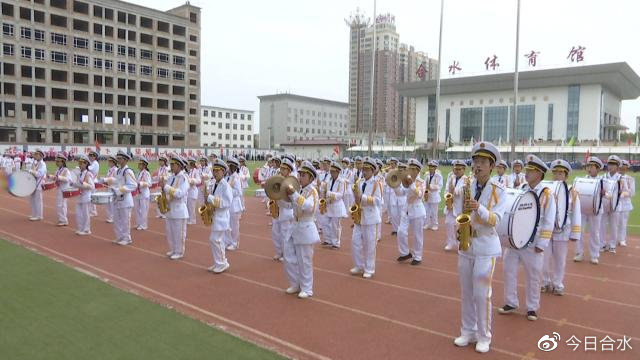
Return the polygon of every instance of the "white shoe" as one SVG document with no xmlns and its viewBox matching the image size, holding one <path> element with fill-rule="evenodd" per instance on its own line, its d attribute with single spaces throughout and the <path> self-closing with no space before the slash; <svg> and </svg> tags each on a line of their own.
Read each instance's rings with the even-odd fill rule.
<svg viewBox="0 0 640 360">
<path fill-rule="evenodd" d="M 230 266 L 227 262 L 224 266 L 217 268 L 215 268 L 211 271 L 217 274 L 219 274 L 227 270 Z"/>
<path fill-rule="evenodd" d="M 274 261 L 281 261 L 279 262 L 283 261 L 283 256 L 281 255 L 275 255 L 273 258 Z"/>
<path fill-rule="evenodd" d="M 475 348 L 476 352 L 483 353 L 487 353 L 490 349 L 490 342 L 488 341 L 478 341 Z"/>
<path fill-rule="evenodd" d="M 32 221 L 38 221 L 42 219 L 38 217 L 37 217 L 29 217 L 29 220 Z"/>
<path fill-rule="evenodd" d="M 174 254 L 173 253 L 172 251 L 168 251 L 167 253 L 166 251 L 166 256 L 169 257 L 170 257 Z"/>
<path fill-rule="evenodd" d="M 362 276 L 364 276 L 362 277 L 368 279 L 371 278 L 373 275 L 373 273 L 368 272 L 364 272 Z"/>
<path fill-rule="evenodd" d="M 624 247 L 628 246 L 627 245 L 626 241 L 622 241 L 618 244 L 621 246 Z"/>
<path fill-rule="evenodd" d="M 89 231 L 81 231 L 76 233 L 79 235 L 82 236 L 90 235 L 92 233 Z"/>
<path fill-rule="evenodd" d="M 226 250 L 232 251 L 237 250 L 237 246 L 233 245 L 228 245 L 226 248 Z"/>
<path fill-rule="evenodd" d="M 616 252 L 616 248 L 612 247 L 609 248 L 609 253 L 615 254 Z"/>
<path fill-rule="evenodd" d="M 108 220 L 107 218 L 106 223 L 113 223 L 113 220 L 109 219 Z"/>
<path fill-rule="evenodd" d="M 350 268 L 350 273 L 353 275 L 358 275 L 363 273 L 363 270 L 359 268 L 355 267 L 351 269 Z"/>
<path fill-rule="evenodd" d="M 580 252 L 579 254 L 576 254 L 573 260 L 575 261 L 573 262 L 579 262 L 583 261 L 583 256 Z"/>
<path fill-rule="evenodd" d="M 303 299 L 304 299 L 308 298 L 312 296 L 313 295 L 304 291 L 300 291 L 302 292 L 298 293 L 298 298 Z"/>
<path fill-rule="evenodd" d="M 454 339 L 454 344 L 459 347 L 465 347 L 472 343 L 476 343 L 478 341 L 473 337 L 463 335 Z"/>
<path fill-rule="evenodd" d="M 56 225 L 58 226 L 67 226 L 68 224 L 69 223 L 65 223 L 61 222 Z"/>
<path fill-rule="evenodd" d="M 454 248 L 452 246 L 448 245 L 447 244 L 444 248 L 445 251 L 450 251 Z"/>
<path fill-rule="evenodd" d="M 176 260 L 180 259 L 184 257 L 184 255 L 180 254 L 172 254 L 170 257 L 171 260 Z"/>
<path fill-rule="evenodd" d="M 292 286 L 288 288 L 284 291 L 288 294 L 294 294 L 300 292 L 300 288 L 297 286 Z"/>
<path fill-rule="evenodd" d="M 438 226 L 435 226 L 431 227 L 431 230 L 436 231 L 438 230 Z"/>
<path fill-rule="evenodd" d="M 130 240 L 121 240 L 116 243 L 119 245 L 123 245 L 123 246 L 131 244 L 133 242 Z"/>
<path fill-rule="evenodd" d="M 597 258 L 593 258 L 590 260 L 591 264 L 593 264 L 595 265 L 599 264 L 599 260 Z"/>
</svg>

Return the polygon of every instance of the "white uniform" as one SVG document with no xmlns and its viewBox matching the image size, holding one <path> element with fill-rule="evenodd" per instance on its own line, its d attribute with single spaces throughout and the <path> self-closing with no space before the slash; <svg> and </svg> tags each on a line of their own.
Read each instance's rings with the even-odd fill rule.
<svg viewBox="0 0 640 360">
<path fill-rule="evenodd" d="M 453 194 L 453 205 L 450 211 L 445 205 L 444 209 L 446 232 L 446 245 L 447 249 L 453 249 L 457 247 L 456 218 L 462 213 L 464 205 L 464 187 L 466 176 L 464 174 L 459 178 L 453 176 L 449 177 L 446 187 L 446 191 Z"/>
<path fill-rule="evenodd" d="M 110 185 L 115 182 L 116 175 L 118 168 L 118 167 L 114 165 L 109 170 L 108 168 L 107 174 L 103 181 L 109 185 Z M 105 220 L 109 223 L 113 223 L 114 210 L 115 202 L 110 202 L 110 203 L 106 205 L 107 219 Z"/>
<path fill-rule="evenodd" d="M 507 178 L 507 187 L 511 188 L 515 188 L 516 183 L 516 179 L 518 179 L 517 184 L 518 182 L 518 188 L 527 182 L 526 181 L 525 175 L 523 172 L 517 173 L 519 174 L 513 173 L 509 174 Z"/>
<path fill-rule="evenodd" d="M 230 209 L 233 200 L 232 189 L 223 177 L 219 183 L 213 180 L 208 184 L 208 191 L 209 195 L 207 201 L 208 203 L 213 204 L 215 209 L 213 215 L 211 227 L 211 233 L 209 238 L 214 264 L 212 270 L 216 270 L 220 271 L 229 267 L 228 261 L 226 257 L 224 239 L 225 234 L 230 230 Z"/>
<path fill-rule="evenodd" d="M 324 232 L 324 236 L 327 242 L 334 247 L 341 247 L 341 235 L 342 231 L 341 224 L 341 219 L 347 217 L 347 213 L 343 198 L 346 191 L 346 184 L 343 178 L 338 177 L 334 179 L 330 177 L 326 184 L 326 188 L 327 210 L 326 214 L 327 218 L 326 227 Z"/>
<path fill-rule="evenodd" d="M 347 188 L 343 198 L 344 203 L 346 208 L 349 209 L 353 205 L 355 200 L 353 192 L 352 187 L 354 183 L 355 173 L 355 169 L 351 168 L 347 168 L 342 170 L 340 175 L 345 181 Z"/>
<path fill-rule="evenodd" d="M 491 181 L 496 182 L 500 184 L 504 187 L 511 187 L 509 186 L 508 185 L 509 177 L 510 176 L 502 174 L 504 175 L 494 175 L 491 179 Z"/>
<path fill-rule="evenodd" d="M 576 243 L 576 256 L 582 256 L 584 252 L 585 231 L 589 233 L 589 249 L 591 260 L 598 260 L 601 246 L 601 236 L 600 238 L 601 231 L 600 229 L 601 225 L 602 211 L 599 215 L 587 214 L 582 214 L 581 221 L 582 219 L 582 229 L 583 233 Z M 600 176 L 592 177 L 587 175 L 586 178 L 596 179 L 600 179 Z"/>
<path fill-rule="evenodd" d="M 241 183 L 238 172 L 235 172 L 230 175 L 227 175 L 225 178 L 232 190 L 233 200 L 230 209 L 230 229 L 226 232 L 225 241 L 225 245 L 228 250 L 236 250 L 239 246 L 239 224 L 242 213 L 244 210 L 242 203 L 243 192 L 241 187 Z"/>
<path fill-rule="evenodd" d="M 177 174 L 170 175 L 163 189 L 167 197 L 169 210 L 165 215 L 166 219 L 165 226 L 169 248 L 170 250 L 168 255 L 176 255 L 183 256 L 185 251 L 186 227 L 187 220 L 189 216 L 187 208 L 187 196 L 189 189 L 188 175 L 182 170 Z"/>
<path fill-rule="evenodd" d="M 401 219 L 398 231 L 397 238 L 398 249 L 401 256 L 407 256 L 410 252 L 414 260 L 422 261 L 423 249 L 423 227 L 426 214 L 425 208 L 423 202 L 423 198 L 426 184 L 422 180 L 418 178 L 407 189 L 402 184 L 394 190 L 397 195 L 406 197 L 407 201 L 406 206 L 401 213 Z M 414 240 L 412 246 L 409 246 L 408 237 L 410 229 L 413 234 Z"/>
<path fill-rule="evenodd" d="M 567 218 L 565 225 L 563 229 L 554 228 L 551 244 L 544 252 L 544 286 L 549 286 L 559 290 L 563 290 L 564 286 L 563 282 L 564 278 L 567 252 L 569 239 L 579 240 L 581 236 L 581 215 L 580 200 L 577 191 L 572 188 L 569 192 L 569 204 Z"/>
<path fill-rule="evenodd" d="M 294 205 L 290 202 L 283 200 L 279 200 L 276 202 L 278 209 L 278 216 L 272 221 L 272 237 L 275 253 L 274 258 L 279 259 L 283 258 L 284 254 L 283 246 L 284 240 L 289 238 L 291 236 L 291 232 L 293 228 L 293 223 L 294 219 L 293 210 Z"/>
<path fill-rule="evenodd" d="M 361 208 L 361 225 L 354 225 L 352 236 L 352 255 L 355 267 L 359 270 L 371 274 L 375 273 L 376 246 L 377 244 L 377 225 L 381 223 L 380 210 L 382 199 L 382 190 L 379 184 L 373 176 L 368 180 L 362 179 L 357 185 L 361 194 L 359 203 Z"/>
<path fill-rule="evenodd" d="M 319 200 L 317 192 L 313 184 L 309 184 L 298 192 L 293 193 L 290 197 L 293 207 L 295 219 L 290 236 L 284 240 L 284 252 L 285 270 L 289 283 L 290 287 L 298 288 L 303 292 L 309 295 L 313 295 L 313 257 L 314 245 L 320 241 L 314 218 L 317 210 Z"/>
<path fill-rule="evenodd" d="M 198 203 L 200 203 L 204 204 L 207 200 L 208 199 L 204 199 L 204 189 L 209 183 L 209 182 L 213 177 L 212 173 L 212 169 L 210 165 L 206 165 L 208 166 L 201 167 L 200 170 L 201 185 L 198 189 Z"/>
<path fill-rule="evenodd" d="M 555 198 L 549 189 L 540 182 L 533 190 L 540 197 L 540 218 L 536 234 L 533 242 L 523 249 L 517 250 L 511 247 L 505 248 L 504 261 L 504 280 L 505 278 L 504 290 L 505 304 L 517 308 L 519 304 L 517 290 L 518 265 L 522 263 L 525 270 L 525 287 L 527 311 L 538 311 L 539 307 L 542 272 L 544 260 L 544 256 L 543 252 L 536 252 L 535 247 L 546 252 L 554 229 L 556 216 L 556 209 Z M 524 191 L 531 188 L 526 183 L 523 187 Z"/>
<path fill-rule="evenodd" d="M 148 212 L 149 208 L 150 196 L 151 176 L 148 170 L 141 170 L 138 175 L 137 179 L 138 187 L 138 193 L 135 199 L 136 211 L 136 227 L 141 230 L 146 230 L 148 226 Z"/>
<path fill-rule="evenodd" d="M 47 173 L 46 165 L 43 160 L 41 160 L 33 163 L 33 168 L 29 170 L 32 175 L 36 178 L 36 186 L 35 191 L 31 194 L 30 198 L 31 208 L 31 218 L 42 220 L 43 218 L 43 208 L 42 191 L 43 193 L 42 185 Z"/>
<path fill-rule="evenodd" d="M 93 179 L 97 179 L 99 175 L 99 170 L 100 166 L 98 161 L 94 160 L 89 164 L 88 169 L 92 173 L 93 177 Z M 97 209 L 95 204 L 91 204 L 90 211 L 90 216 L 97 216 Z M 95 192 L 95 187 L 94 190 Z"/>
<path fill-rule="evenodd" d="M 25 159 L 25 171 L 30 171 L 32 168 L 35 161 L 35 159 L 30 156 L 27 156 Z"/>
<path fill-rule="evenodd" d="M 429 190 L 428 198 L 425 204 L 426 215 L 425 216 L 425 228 L 430 228 L 434 229 L 438 227 L 438 207 L 441 200 L 440 190 L 443 185 L 443 178 L 440 171 L 436 170 L 432 176 L 428 171 L 425 175 L 425 189 Z"/>
<path fill-rule="evenodd" d="M 458 269 L 461 288 L 461 314 L 462 320 L 461 335 L 485 342 L 490 342 L 492 337 L 491 326 L 492 307 L 491 303 L 492 289 L 491 283 L 496 261 L 501 254 L 501 247 L 499 238 L 496 231 L 496 227 L 503 215 L 506 207 L 504 189 L 501 185 L 494 182 L 488 181 L 478 196 L 479 208 L 471 213 L 471 225 L 473 230 L 470 248 L 466 251 L 458 250 Z M 470 194 L 472 198 L 476 198 L 477 188 L 477 180 L 470 183 Z"/>
<path fill-rule="evenodd" d="M 330 174 L 320 169 L 317 173 L 318 179 L 314 183 L 318 192 L 320 197 L 326 191 L 327 185 L 327 180 L 330 179 Z M 322 232 L 326 242 L 328 242 L 324 233 L 328 225 L 328 216 L 319 211 L 316 215 L 317 226 L 318 226 L 320 232 Z"/>
<path fill-rule="evenodd" d="M 385 189 L 388 189 L 388 198 L 385 200 L 389 218 L 392 225 L 393 232 L 397 233 L 400 225 L 401 217 L 403 211 L 406 211 L 406 200 L 407 202 L 406 194 L 403 193 L 399 196 L 390 186 L 385 186 Z"/>
<path fill-rule="evenodd" d="M 126 165 L 116 171 L 116 182 L 111 188 L 115 194 L 114 217 L 114 230 L 116 238 L 116 242 L 121 242 L 124 244 L 128 244 L 132 242 L 130 231 L 130 227 L 131 211 L 134 205 L 131 192 L 137 188 L 137 182 L 133 170 Z"/>
<path fill-rule="evenodd" d="M 265 183 L 268 178 L 272 175 L 272 167 L 269 166 L 267 162 L 259 169 L 258 176 L 258 180 L 261 186 Z M 269 200 L 266 196 L 261 199 L 261 201 L 266 203 Z"/>
<path fill-rule="evenodd" d="M 378 174 L 374 175 L 374 177 L 380 189 L 381 193 L 381 197 L 380 206 L 378 210 L 380 214 L 381 222 L 377 224 L 376 235 L 376 240 L 379 241 L 382 239 L 382 215 L 384 211 L 385 206 L 386 206 L 384 198 L 384 190 L 385 179 L 382 174 L 378 173 Z"/>
<path fill-rule="evenodd" d="M 621 226 L 621 216 L 620 203 L 614 210 L 612 205 L 616 199 L 612 198 L 613 194 L 606 192 L 602 202 L 602 215 L 600 229 L 601 248 L 602 247 L 615 250 L 616 246 L 619 241 L 618 239 L 619 229 Z M 621 174 L 619 172 L 612 175 L 607 171 L 602 178 L 618 182 L 619 186 L 619 192 L 621 193 L 627 191 L 626 186 L 627 182 L 619 182 Z"/>
<path fill-rule="evenodd" d="M 189 219 L 187 224 L 196 224 L 196 209 L 198 197 L 198 187 L 201 183 L 200 170 L 197 168 L 190 169 L 188 174 L 189 182 L 189 188 L 187 200 L 187 206 L 189 215 Z"/>
<path fill-rule="evenodd" d="M 632 199 L 635 194 L 635 181 L 634 177 L 627 175 L 622 175 L 621 180 L 626 183 L 626 192 L 622 192 L 620 198 L 620 203 L 618 207 L 621 213 L 620 216 L 621 217 L 618 238 L 619 244 L 626 246 L 627 229 L 629 216 L 630 212 L 633 210 Z"/>
<path fill-rule="evenodd" d="M 58 220 L 58 224 L 68 224 L 67 209 L 67 199 L 63 197 L 63 192 L 67 190 L 72 179 L 70 170 L 66 167 L 60 167 L 56 172 L 54 179 L 56 186 L 56 211 Z"/>
<path fill-rule="evenodd" d="M 168 166 L 164 165 L 159 167 L 158 168 L 157 173 L 155 177 L 153 179 L 154 182 L 160 182 L 161 179 L 165 181 L 165 183 L 170 175 L 170 170 Z M 161 213 L 159 209 L 156 205 L 156 217 L 159 218 L 163 218 L 166 216 Z"/>
<path fill-rule="evenodd" d="M 80 172 L 80 174 L 73 185 L 81 190 L 81 193 L 78 198 L 76 204 L 76 215 L 77 231 L 87 233 L 91 232 L 90 208 L 91 202 L 91 195 L 95 189 L 93 173 L 87 170 L 85 170 Z"/>
</svg>

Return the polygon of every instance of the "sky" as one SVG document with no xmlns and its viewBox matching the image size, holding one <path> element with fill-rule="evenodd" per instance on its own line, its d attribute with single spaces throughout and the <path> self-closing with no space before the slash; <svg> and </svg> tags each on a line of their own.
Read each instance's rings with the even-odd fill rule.
<svg viewBox="0 0 640 360">
<path fill-rule="evenodd" d="M 344 20 L 358 9 L 370 18 L 373 14 L 373 0 L 244 0 L 228 1 L 192 0 L 191 4 L 202 8 L 201 63 L 201 104 L 253 110 L 259 122 L 259 102 L 256 96 L 284 92 L 348 102 L 348 63 L 349 29 Z M 640 7 L 639 0 L 521 0 L 520 51 L 519 70 L 529 70 L 525 54 L 533 50 L 539 52 L 537 69 L 576 66 L 567 57 L 572 47 L 585 46 L 583 65 L 625 61 L 640 74 L 640 47 L 637 42 L 640 31 L 635 28 Z M 516 0 L 445 0 L 442 50 L 443 78 L 451 77 L 446 70 L 453 61 L 458 61 L 463 70 L 458 76 L 489 74 L 484 65 L 486 57 L 497 55 L 498 72 L 512 72 L 515 68 Z M 401 42 L 409 44 L 437 59 L 440 10 L 440 0 L 377 0 L 377 14 L 392 13 Z M 629 100 L 622 103 L 622 123 L 634 129 L 636 116 L 640 115 L 640 100 Z M 178 0 L 127 0 L 135 3 L 165 11 L 184 3 Z"/>
</svg>

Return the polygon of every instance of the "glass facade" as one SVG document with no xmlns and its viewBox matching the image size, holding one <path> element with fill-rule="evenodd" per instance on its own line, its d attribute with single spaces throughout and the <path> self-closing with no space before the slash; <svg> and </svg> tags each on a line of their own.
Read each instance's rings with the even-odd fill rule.
<svg viewBox="0 0 640 360">
<path fill-rule="evenodd" d="M 475 107 L 473 108 L 464 108 L 460 109 L 460 132 L 461 130 L 460 139 L 462 141 L 469 141 L 473 136 L 473 139 L 477 140 L 481 139 L 482 121 L 482 117 L 483 107 Z"/>
<path fill-rule="evenodd" d="M 572 85 L 568 87 L 568 97 L 567 120 L 567 130 L 566 139 L 570 139 L 574 136 L 577 140 L 578 134 L 578 129 L 580 97 L 580 85 Z"/>
<path fill-rule="evenodd" d="M 428 97 L 428 114 L 427 137 L 427 141 L 431 143 L 434 139 L 435 129 L 435 122 L 436 124 L 435 115 L 435 95 L 431 95 L 429 96 Z"/>
<path fill-rule="evenodd" d="M 529 139 L 534 137 L 535 107 L 535 105 L 518 105 L 518 114 L 517 118 L 515 140 L 518 141 L 528 141 Z M 513 106 L 510 106 L 510 112 L 513 117 Z"/>
<path fill-rule="evenodd" d="M 445 126 L 445 141 L 447 141 L 448 143 L 450 136 L 450 109 L 446 109 Z"/>
<path fill-rule="evenodd" d="M 548 116 L 547 135 L 547 140 L 549 141 L 553 139 L 552 134 L 553 136 L 553 104 L 548 104 Z"/>
<path fill-rule="evenodd" d="M 484 107 L 484 129 L 483 140 L 497 143 L 500 138 L 505 142 L 508 138 L 507 132 L 508 126 L 508 107 L 505 106 Z"/>
</svg>

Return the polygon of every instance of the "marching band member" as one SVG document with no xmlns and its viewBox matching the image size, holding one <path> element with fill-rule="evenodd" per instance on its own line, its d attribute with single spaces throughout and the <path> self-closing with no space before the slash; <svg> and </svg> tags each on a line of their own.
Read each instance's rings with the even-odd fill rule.
<svg viewBox="0 0 640 360">
<path fill-rule="evenodd" d="M 200 171 L 201 185 L 198 189 L 198 199 L 204 204 L 206 204 L 207 199 L 204 198 L 204 190 L 207 185 L 212 178 L 212 167 L 208 160 L 207 156 L 203 156 L 199 158 L 200 167 Z"/>
<path fill-rule="evenodd" d="M 305 299 L 313 295 L 313 260 L 314 244 L 320 241 L 314 219 L 318 204 L 318 195 L 313 183 L 318 174 L 311 163 L 306 161 L 299 168 L 298 177 L 301 188 L 300 193 L 290 186 L 286 190 L 291 202 L 294 206 L 295 220 L 291 235 L 284 240 L 284 251 L 285 269 L 290 285 L 285 291 L 289 294 L 298 293 L 298 298 Z"/>
<path fill-rule="evenodd" d="M 199 191 L 198 187 L 201 183 L 200 171 L 197 166 L 197 162 L 195 158 L 189 156 L 188 161 L 188 174 L 189 190 L 187 200 L 187 205 L 189 216 L 188 225 L 196 224 L 196 209 Z"/>
<path fill-rule="evenodd" d="M 453 201 L 451 201 L 451 206 L 445 206 L 444 211 L 445 215 L 446 235 L 446 244 L 444 248 L 445 251 L 453 250 L 457 245 L 456 240 L 456 217 L 462 213 L 464 202 L 464 198 L 463 193 L 466 176 L 464 174 L 466 167 L 466 162 L 459 160 L 453 160 L 453 170 L 452 174 L 449 178 L 446 186 L 447 192 L 453 195 Z"/>
<path fill-rule="evenodd" d="M 293 203 L 281 199 L 274 203 L 270 213 L 273 218 L 272 225 L 272 237 L 275 253 L 273 259 L 277 261 L 283 261 L 284 251 L 284 241 L 289 238 L 290 238 L 293 227 L 294 216 L 293 211 Z M 280 167 L 279 174 L 285 177 L 289 177 L 295 165 L 287 158 L 283 158 Z"/>
<path fill-rule="evenodd" d="M 95 150 L 94 152 L 93 150 L 89 152 L 88 156 L 90 160 L 89 171 L 91 171 L 93 176 L 93 179 L 98 179 L 99 174 L 100 166 L 98 159 L 99 159 L 99 155 Z M 95 204 L 91 204 L 90 211 L 90 216 L 92 217 L 97 216 L 97 208 Z M 94 190 L 95 192 L 95 187 Z"/>
<path fill-rule="evenodd" d="M 209 239 L 214 263 L 208 270 L 217 274 L 224 272 L 230 267 L 225 251 L 224 236 L 230 229 L 230 217 L 229 210 L 233 200 L 232 189 L 224 178 L 228 168 L 227 164 L 221 160 L 217 159 L 212 162 L 212 168 L 214 180 L 210 183 L 204 183 L 208 188 L 208 197 L 205 201 L 213 206 L 214 210 L 211 228 L 211 233 Z"/>
<path fill-rule="evenodd" d="M 177 154 L 172 154 L 170 160 L 171 174 L 166 181 L 162 177 L 160 183 L 163 194 L 167 199 L 169 210 L 166 214 L 166 218 L 165 226 L 169 250 L 166 254 L 171 260 L 176 260 L 182 258 L 185 252 L 185 244 L 187 228 L 187 221 L 189 217 L 187 206 L 187 200 L 189 189 L 189 178 L 185 171 L 187 167 L 187 162 Z"/>
<path fill-rule="evenodd" d="M 507 187 L 512 188 L 518 188 L 526 182 L 525 175 L 521 172 L 524 165 L 521 160 L 514 160 L 512 163 L 512 169 L 513 171 L 508 177 Z"/>
<path fill-rule="evenodd" d="M 393 213 L 397 212 L 396 210 L 391 208 L 391 196 L 395 193 L 393 189 L 386 185 L 386 174 L 383 174 L 384 179 L 383 188 L 383 201 L 385 205 L 384 213 L 385 211 L 387 215 L 385 223 L 392 224 L 392 235 L 397 234 L 397 228 L 393 226 L 392 216 L 393 218 Z M 395 157 L 390 157 L 387 162 L 387 174 L 389 171 L 396 170 L 398 161 Z"/>
<path fill-rule="evenodd" d="M 116 175 L 118 168 L 117 164 L 117 160 L 115 156 L 109 155 L 107 160 L 109 168 L 108 168 L 106 176 L 99 181 L 109 186 L 116 182 Z M 111 202 L 106 205 L 106 210 L 107 216 L 106 223 L 113 223 L 113 218 L 115 202 Z"/>
<path fill-rule="evenodd" d="M 500 153 L 496 146 L 487 142 L 479 142 L 473 146 L 471 154 L 475 177 L 474 181 L 469 182 L 467 190 L 470 198 L 465 200 L 463 211 L 471 212 L 471 241 L 468 249 L 460 249 L 458 253 L 458 267 L 461 289 L 461 335 L 454 340 L 454 345 L 462 347 L 477 341 L 475 348 L 477 352 L 485 353 L 489 351 L 492 336 L 491 329 L 491 298 L 492 290 L 491 283 L 496 261 L 501 254 L 501 247 L 499 238 L 496 232 L 496 227 L 503 215 L 506 206 L 503 187 L 499 184 L 490 181 L 491 172 L 500 159 Z"/>
<path fill-rule="evenodd" d="M 2 160 L 2 168 L 5 175 L 8 176 L 13 172 L 13 160 L 10 153 L 7 152 L 6 151 Z"/>
<path fill-rule="evenodd" d="M 137 194 L 135 198 L 136 218 L 136 230 L 146 230 L 148 227 L 148 213 L 150 198 L 151 176 L 148 170 L 148 161 L 143 155 L 139 159 L 138 166 L 139 172 L 137 178 Z"/>
<path fill-rule="evenodd" d="M 274 165 L 273 166 L 273 161 L 271 155 L 267 155 L 266 157 L 267 159 L 264 165 L 259 168 L 258 173 L 258 180 L 260 184 L 261 187 L 264 188 L 264 184 L 266 181 L 271 175 L 272 169 Z M 261 199 L 262 202 L 266 204 L 268 202 L 268 198 L 266 196 Z"/>
<path fill-rule="evenodd" d="M 381 190 L 381 204 L 378 210 L 380 213 L 381 220 L 386 205 L 384 201 L 384 194 L 383 187 L 384 189 L 385 178 L 381 170 L 384 166 L 383 162 L 379 159 L 375 159 L 376 167 L 374 170 L 374 177 L 378 185 Z M 379 242 L 382 238 L 382 221 L 377 224 L 376 237 Z"/>
<path fill-rule="evenodd" d="M 346 184 L 344 179 L 339 176 L 339 175 L 342 170 L 342 166 L 336 161 L 332 161 L 330 167 L 330 177 L 326 184 L 327 218 L 328 216 L 327 229 L 324 235 L 332 249 L 339 249 L 341 245 L 341 236 L 342 230 L 341 223 L 341 219 L 347 217 L 347 212 L 343 201 L 343 197 L 346 189 Z"/>
<path fill-rule="evenodd" d="M 360 224 L 355 224 L 352 235 L 352 255 L 355 266 L 350 270 L 351 274 L 356 275 L 362 274 L 363 278 L 371 278 L 375 272 L 376 247 L 377 243 L 377 224 L 381 222 L 380 209 L 382 198 L 382 190 L 373 176 L 376 165 L 373 159 L 366 157 L 362 166 L 362 172 L 364 177 L 355 181 L 356 192 L 355 190 L 356 204 L 360 206 L 361 215 Z"/>
<path fill-rule="evenodd" d="M 244 192 L 249 186 L 248 180 L 251 176 L 250 172 L 247 166 L 246 165 L 246 160 L 243 156 L 239 156 L 238 161 L 240 166 L 239 171 L 239 175 L 241 182 L 241 187 L 244 194 Z M 243 208 L 245 208 L 244 195 L 242 198 L 241 196 L 242 204 Z"/>
<path fill-rule="evenodd" d="M 28 220 L 35 221 L 39 221 L 43 219 L 42 181 L 44 180 L 47 174 L 47 170 L 45 162 L 43 161 L 44 153 L 38 148 L 33 154 L 34 160 L 32 168 L 28 171 L 36 178 L 36 186 L 35 191 L 30 195 L 31 211 L 31 215 Z"/>
<path fill-rule="evenodd" d="M 615 201 L 612 197 L 612 193 L 606 192 L 602 202 L 602 215 L 600 228 L 601 232 L 600 236 L 602 244 L 601 245 L 601 250 L 616 254 L 616 246 L 619 241 L 618 239 L 619 229 L 621 225 L 621 218 L 620 203 L 614 209 L 612 203 Z M 629 192 L 626 188 L 626 182 L 619 182 L 621 175 L 618 171 L 621 160 L 617 155 L 612 155 L 608 157 L 607 166 L 607 170 L 602 178 L 605 179 L 618 182 L 620 186 L 618 190 L 620 195 L 623 192 Z"/>
<path fill-rule="evenodd" d="M 90 160 L 85 154 L 78 154 L 78 164 L 81 172 L 73 185 L 82 191 L 76 202 L 76 217 L 77 229 L 75 233 L 82 236 L 91 234 L 91 221 L 90 216 L 91 194 L 95 188 L 93 178 L 93 172 L 89 171 Z"/>
<path fill-rule="evenodd" d="M 542 287 L 542 292 L 552 293 L 555 295 L 564 295 L 564 286 L 563 282 L 565 273 L 566 257 L 568 249 L 568 240 L 577 241 L 581 235 L 581 215 L 580 200 L 577 191 L 572 187 L 569 192 L 569 205 L 567 209 L 567 220 L 563 229 L 554 228 L 550 246 L 546 250 L 544 256 L 544 283 Z M 551 163 L 554 181 L 561 181 L 566 183 L 571 171 L 571 166 L 566 160 L 558 159 Z"/>
<path fill-rule="evenodd" d="M 505 187 L 508 187 L 508 177 L 505 173 L 508 166 L 507 162 L 503 160 L 501 160 L 496 166 L 497 175 L 493 176 L 491 180 L 499 183 Z"/>
<path fill-rule="evenodd" d="M 620 201 L 619 208 L 621 212 L 621 216 L 618 239 L 620 246 L 625 247 L 627 246 L 626 240 L 629 215 L 633 208 L 631 199 L 635 194 L 635 178 L 626 174 L 630 165 L 628 160 L 622 160 L 622 164 L 620 168 L 621 177 L 621 181 L 626 183 L 625 184 L 626 191 L 623 191 L 620 196 Z"/>
<path fill-rule="evenodd" d="M 583 260 L 585 231 L 589 227 L 589 237 L 590 241 L 589 246 L 591 261 L 594 265 L 599 263 L 599 254 L 601 246 L 600 230 L 602 214 L 596 215 L 588 214 L 583 214 L 582 219 L 582 229 L 583 233 L 576 243 L 576 253 L 573 260 L 576 262 L 580 262 Z M 587 178 L 596 179 L 601 179 L 598 175 L 599 170 L 603 168 L 603 163 L 599 158 L 592 156 L 588 158 L 586 167 L 587 171 Z"/>
<path fill-rule="evenodd" d="M 329 170 L 331 161 L 326 157 L 322 159 L 322 162 L 318 161 L 315 162 L 320 166 L 316 167 L 317 177 L 314 183 L 315 183 L 320 198 L 326 198 L 326 193 L 328 184 L 327 183 L 331 176 Z M 328 226 L 328 217 L 326 213 L 322 213 L 322 211 L 318 211 L 316 217 L 317 225 L 319 229 L 319 233 L 324 235 L 325 230 Z M 325 245 L 331 245 L 325 235 L 325 239 L 322 244 Z"/>
<path fill-rule="evenodd" d="M 166 182 L 170 174 L 170 169 L 168 165 L 169 160 L 166 155 L 161 155 L 158 159 L 158 167 L 156 175 L 153 180 L 158 183 L 162 182 Z M 166 216 L 160 212 L 159 208 L 156 205 L 156 218 L 166 218 Z"/>
<path fill-rule="evenodd" d="M 227 164 L 229 169 L 226 178 L 227 181 L 232 190 L 233 196 L 232 204 L 230 208 L 230 227 L 225 238 L 226 249 L 232 251 L 239 248 L 239 224 L 242 213 L 244 210 L 242 199 L 243 193 L 239 176 L 239 163 L 237 159 L 231 157 L 227 159 Z"/>
<path fill-rule="evenodd" d="M 438 169 L 437 171 L 438 163 L 435 159 L 428 162 L 428 172 L 425 176 L 425 191 L 429 190 L 426 196 L 425 207 L 426 211 L 424 229 L 430 229 L 434 231 L 438 230 L 438 206 L 441 200 L 440 191 L 443 185 L 443 177 Z"/>
<path fill-rule="evenodd" d="M 423 247 L 423 224 L 425 219 L 426 213 L 423 201 L 424 193 L 426 184 L 418 177 L 422 168 L 422 164 L 416 159 L 411 158 L 407 161 L 409 177 L 404 179 L 402 184 L 395 189 L 395 193 L 401 196 L 406 196 L 407 204 L 401 214 L 401 219 L 397 237 L 398 248 L 400 255 L 396 261 L 401 262 L 413 258 L 410 265 L 418 265 L 422 263 Z M 408 241 L 410 229 L 413 233 L 413 243 L 410 248 Z"/>
<path fill-rule="evenodd" d="M 25 167 L 25 171 L 30 171 L 34 162 L 33 153 L 27 153 L 25 157 L 25 162 L 24 160 Z"/>
<path fill-rule="evenodd" d="M 116 174 L 116 182 L 110 186 L 115 195 L 114 216 L 114 230 L 116 237 L 115 243 L 121 245 L 128 245 L 132 243 L 130 232 L 130 227 L 131 211 L 134 205 L 131 193 L 137 188 L 136 178 L 132 169 L 128 167 L 127 162 L 131 159 L 131 155 L 119 150 L 116 156 L 119 168 Z"/>
<path fill-rule="evenodd" d="M 352 186 L 353 172 L 351 166 L 351 159 L 345 156 L 342 160 L 343 169 L 341 173 L 341 177 L 343 178 L 345 182 L 346 190 L 343 199 L 344 205 L 348 210 L 354 203 L 354 195 L 352 191 Z"/>
<path fill-rule="evenodd" d="M 531 321 L 537 320 L 537 314 L 540 304 L 540 284 L 544 260 L 543 252 L 547 249 L 555 226 L 556 212 L 555 198 L 550 189 L 541 183 L 548 169 L 547 165 L 536 156 L 531 154 L 527 156 L 526 175 L 526 183 L 521 188 L 525 190 L 534 190 L 540 199 L 540 221 L 538 225 L 534 241 L 522 249 L 506 248 L 504 256 L 504 272 L 505 284 L 504 289 L 505 305 L 497 310 L 501 314 L 508 314 L 514 312 L 518 307 L 517 283 L 518 265 L 522 263 L 525 270 L 525 283 L 527 314 L 527 319 Z"/>
<path fill-rule="evenodd" d="M 56 206 L 58 221 L 57 226 L 68 226 L 67 207 L 67 199 L 62 195 L 72 181 L 70 170 L 67 168 L 66 163 L 68 158 L 61 152 L 56 155 L 55 161 L 58 168 L 55 174 L 52 178 L 54 180 L 57 187 L 56 194 Z"/>
</svg>

